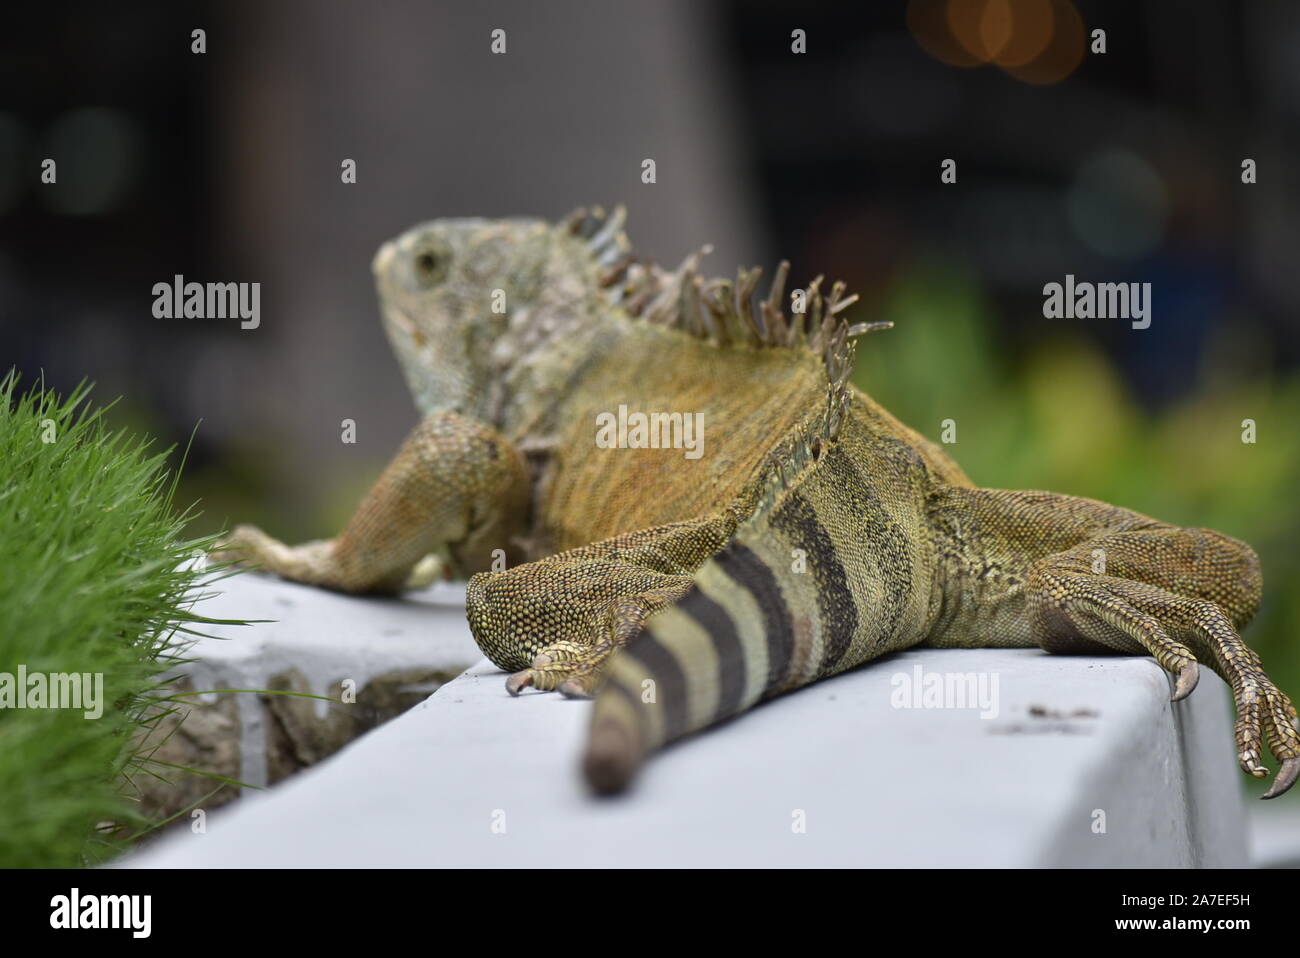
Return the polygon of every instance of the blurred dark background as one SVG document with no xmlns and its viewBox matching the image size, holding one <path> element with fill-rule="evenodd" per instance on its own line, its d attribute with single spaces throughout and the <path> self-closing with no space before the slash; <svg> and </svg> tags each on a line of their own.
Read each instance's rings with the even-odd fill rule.
<svg viewBox="0 0 1300 958">
<path fill-rule="evenodd" d="M 0 44 L 0 365 L 63 390 L 88 377 L 102 400 L 122 395 L 116 419 L 183 446 L 198 422 L 181 496 L 203 502 L 196 533 L 251 520 L 288 541 L 332 535 L 417 418 L 377 321 L 368 262 L 381 241 L 424 219 L 457 215 L 561 217 L 577 205 L 626 203 L 637 248 L 667 264 L 711 240 L 714 272 L 790 257 L 798 280 L 824 271 L 863 295 L 855 317 L 895 319 L 897 328 L 862 342 L 859 385 L 931 437 L 955 420 L 955 456 L 981 485 L 1052 489 L 1112 500 L 1180 524 L 1213 526 L 1251 541 L 1264 558 L 1268 601 L 1251 638 L 1293 692 L 1300 688 L 1300 370 L 1293 292 L 1300 199 L 1300 6 L 1292 2 L 1159 2 L 1060 0 L 928 0 L 909 3 L 639 2 L 287 3 L 11 4 Z M 260 329 L 229 320 L 154 319 L 152 286 L 181 272 L 188 280 L 262 283 Z M 1122 320 L 1044 319 L 1043 284 L 1079 280 L 1153 283 L 1152 326 L 1136 331 Z M 58 160 L 58 184 L 40 183 L 42 158 Z M 357 445 L 339 442 L 341 419 L 357 421 Z M 507 54 L 489 53 L 492 29 L 506 30 Z M 957 160 L 957 183 L 939 182 L 943 159 Z M 339 181 L 344 158 L 357 161 L 357 184 Z M 657 183 L 640 182 L 645 157 L 657 161 Z M 205 29 L 207 53 L 191 53 L 193 29 Z M 1258 183 L 1241 182 L 1245 158 L 1257 162 Z M 1258 442 L 1241 442 L 1244 419 L 1256 422 Z M 794 29 L 806 31 L 806 53 L 791 52 Z M 1107 52 L 1090 50 L 1100 27 Z"/>
</svg>

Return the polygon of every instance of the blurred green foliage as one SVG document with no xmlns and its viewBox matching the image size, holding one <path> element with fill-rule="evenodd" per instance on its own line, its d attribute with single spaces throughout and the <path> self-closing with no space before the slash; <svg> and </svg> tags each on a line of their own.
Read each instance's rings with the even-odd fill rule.
<svg viewBox="0 0 1300 958">
<path fill-rule="evenodd" d="M 1109 501 L 1178 525 L 1211 527 L 1249 542 L 1261 557 L 1265 582 L 1264 605 L 1245 635 L 1276 682 L 1293 696 L 1300 695 L 1300 558 L 1296 546 L 1300 524 L 1300 379 L 1207 377 L 1193 397 L 1152 416 L 1138 405 L 1110 360 L 1098 347 L 1063 324 L 1060 338 L 1009 348 L 1001 342 L 979 283 L 958 269 L 933 262 L 916 266 L 890 293 L 878 318 L 894 320 L 896 328 L 860 340 L 856 384 L 909 425 L 938 440 L 944 419 L 955 420 L 957 441 L 948 450 L 978 485 L 999 488 L 1044 489 Z M 1257 423 L 1256 443 L 1244 443 L 1242 421 Z"/>
</svg>

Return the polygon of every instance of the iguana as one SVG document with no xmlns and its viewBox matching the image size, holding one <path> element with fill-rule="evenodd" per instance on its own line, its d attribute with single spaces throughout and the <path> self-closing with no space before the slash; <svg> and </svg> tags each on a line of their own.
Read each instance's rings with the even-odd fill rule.
<svg viewBox="0 0 1300 958">
<path fill-rule="evenodd" d="M 1264 741 L 1282 765 L 1266 798 L 1284 793 L 1300 773 L 1300 738 L 1295 710 L 1239 636 L 1261 602 L 1261 568 L 1250 546 L 1213 530 L 1175 526 L 1102 502 L 1050 492 L 979 489 L 940 447 L 900 422 L 850 383 L 857 337 L 889 323 L 848 325 L 843 284 L 795 290 L 786 314 L 782 263 L 765 298 L 756 297 L 759 270 L 741 270 L 734 282 L 701 277 L 698 252 L 671 272 L 635 257 L 626 238 L 623 211 L 579 211 L 564 221 L 449 219 L 418 226 L 380 248 L 373 265 L 385 328 L 423 418 L 337 538 L 290 548 L 249 525 L 236 528 L 217 558 L 254 562 L 288 579 L 356 593 L 399 591 L 430 554 L 468 575 L 467 615 L 474 638 L 516 695 L 525 687 L 596 699 L 583 768 L 595 791 L 620 791 L 652 751 L 782 693 L 908 647 L 1040 647 L 1050 652 L 1149 654 L 1174 677 L 1174 701 L 1192 692 L 1201 662 L 1228 680 L 1235 700 L 1238 764 L 1258 778 Z M 702 414 L 704 443 L 696 459 L 672 444 Z M 600 437 L 618 410 L 618 434 Z"/>
</svg>

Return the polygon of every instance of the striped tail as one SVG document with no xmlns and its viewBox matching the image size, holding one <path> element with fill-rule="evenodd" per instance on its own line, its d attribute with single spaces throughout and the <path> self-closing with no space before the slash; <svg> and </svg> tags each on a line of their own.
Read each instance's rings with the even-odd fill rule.
<svg viewBox="0 0 1300 958">
<path fill-rule="evenodd" d="M 669 742 L 739 714 L 765 698 L 803 685 L 823 675 L 827 612 L 836 617 L 837 606 L 852 597 L 823 592 L 819 606 L 819 576 L 792 567 L 791 547 L 768 527 L 759 532 L 753 525 L 741 529 L 730 543 L 696 572 L 694 586 L 679 602 L 651 617 L 643 631 L 611 660 L 594 706 L 593 725 L 583 768 L 590 784 L 598 793 L 623 790 L 647 756 Z"/>
<path fill-rule="evenodd" d="M 842 283 L 834 287 L 823 315 L 818 279 L 809 289 L 810 312 L 788 329 L 773 315 L 775 335 L 782 342 L 808 342 L 822 354 L 828 385 L 826 405 L 777 445 L 755 487 L 756 507 L 724 548 L 695 571 L 692 588 L 681 600 L 651 616 L 640 633 L 610 660 L 596 698 L 584 771 L 595 791 L 623 790 L 647 756 L 669 742 L 739 714 L 760 701 L 857 664 L 898 644 L 912 630 L 903 613 L 925 605 L 928 594 L 912 583 L 912 546 L 899 524 L 918 499 L 912 484 L 913 456 L 888 454 L 901 442 L 857 433 L 849 413 L 855 398 L 849 383 L 855 352 L 854 336 L 889 323 L 849 326 L 835 314 L 845 305 Z M 876 470 L 865 460 L 870 449 L 886 449 Z M 891 610 L 883 618 L 867 613 Z"/>
</svg>

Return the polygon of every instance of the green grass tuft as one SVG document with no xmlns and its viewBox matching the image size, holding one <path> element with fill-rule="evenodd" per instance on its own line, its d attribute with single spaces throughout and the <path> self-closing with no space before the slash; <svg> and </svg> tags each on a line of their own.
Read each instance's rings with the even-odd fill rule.
<svg viewBox="0 0 1300 958">
<path fill-rule="evenodd" d="M 129 834 L 149 825 L 131 810 L 132 779 L 152 772 L 145 736 L 168 707 L 164 676 L 174 671 L 195 624 L 213 622 L 188 611 L 195 598 L 226 570 L 197 568 L 190 559 L 214 537 L 185 540 L 183 531 L 192 514 L 173 509 L 175 481 L 165 466 L 171 450 L 153 451 L 150 441 L 105 427 L 103 411 L 89 405 L 85 383 L 64 399 L 38 387 L 20 395 L 15 372 L 0 379 L 0 673 L 16 674 L 21 664 L 31 673 L 102 673 L 104 711 L 99 719 L 85 719 L 81 710 L 0 708 L 0 867 L 69 867 L 97 862 L 114 853 Z"/>
</svg>

